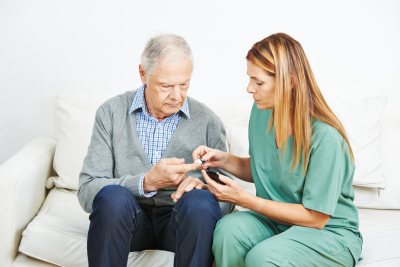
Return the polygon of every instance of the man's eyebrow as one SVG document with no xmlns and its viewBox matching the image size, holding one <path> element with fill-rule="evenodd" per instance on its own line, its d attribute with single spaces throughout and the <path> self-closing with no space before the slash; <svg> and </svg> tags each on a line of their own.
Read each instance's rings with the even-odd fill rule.
<svg viewBox="0 0 400 267">
<path fill-rule="evenodd" d="M 166 82 L 162 82 L 161 80 L 160 84 L 166 86 L 170 86 L 173 85 Z M 191 80 L 189 79 L 181 83 L 178 84 L 183 84 L 188 82 Z"/>
</svg>

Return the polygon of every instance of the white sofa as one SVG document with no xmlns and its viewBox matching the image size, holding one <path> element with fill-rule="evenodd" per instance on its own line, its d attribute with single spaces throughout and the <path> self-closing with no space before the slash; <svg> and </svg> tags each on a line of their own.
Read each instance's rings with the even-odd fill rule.
<svg viewBox="0 0 400 267">
<path fill-rule="evenodd" d="M 100 104 L 114 95 L 109 94 L 63 93 L 56 100 L 55 139 L 35 138 L 15 155 L 0 166 L 0 266 L 26 267 L 31 266 L 43 267 L 48 266 L 87 266 L 86 247 L 86 240 L 89 224 L 89 215 L 82 210 L 76 197 L 79 173 L 90 139 L 95 111 Z M 363 100 L 330 100 L 331 106 L 344 125 L 349 136 L 356 155 L 357 172 L 354 181 L 354 185 L 356 197 L 355 202 L 358 208 L 360 220 L 360 227 L 364 240 L 362 255 L 363 259 L 356 266 L 400 266 L 400 171 L 398 167 L 400 163 L 400 107 L 387 105 L 384 97 Z M 247 156 L 247 124 L 252 102 L 249 98 L 208 99 L 203 102 L 214 110 L 221 118 L 225 124 L 230 152 L 239 156 Z M 173 266 L 173 253 L 162 251 L 147 251 L 143 252 L 130 252 L 128 266 Z M 255 190 L 252 184 L 241 182 L 245 189 L 254 194 Z"/>
</svg>

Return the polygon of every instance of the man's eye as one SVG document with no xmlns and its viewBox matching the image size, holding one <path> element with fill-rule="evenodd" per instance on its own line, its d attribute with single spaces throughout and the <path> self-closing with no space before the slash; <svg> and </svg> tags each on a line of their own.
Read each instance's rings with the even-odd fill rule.
<svg viewBox="0 0 400 267">
<path fill-rule="evenodd" d="M 261 86 L 263 83 L 261 82 L 257 82 L 256 84 Z"/>
</svg>

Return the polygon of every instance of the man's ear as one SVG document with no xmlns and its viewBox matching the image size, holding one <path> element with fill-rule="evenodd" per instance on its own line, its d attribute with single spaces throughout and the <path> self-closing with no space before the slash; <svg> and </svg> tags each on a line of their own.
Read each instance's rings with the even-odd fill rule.
<svg viewBox="0 0 400 267">
<path fill-rule="evenodd" d="M 141 80 L 143 84 L 147 85 L 146 73 L 143 66 L 140 63 L 139 65 L 139 72 Z"/>
</svg>

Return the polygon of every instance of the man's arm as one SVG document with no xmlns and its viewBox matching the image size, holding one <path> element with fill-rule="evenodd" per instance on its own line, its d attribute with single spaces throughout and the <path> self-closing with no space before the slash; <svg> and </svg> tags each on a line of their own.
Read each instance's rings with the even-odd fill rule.
<svg viewBox="0 0 400 267">
<path fill-rule="evenodd" d="M 95 196 L 104 186 L 112 184 L 117 184 L 128 188 L 136 197 L 140 197 L 139 186 L 139 181 L 143 173 L 132 175 L 126 175 L 117 178 L 113 177 L 114 163 L 114 159 L 112 143 L 112 118 L 108 106 L 103 105 L 98 108 L 96 113 L 91 142 L 88 148 L 88 152 L 84 160 L 82 169 L 79 178 L 78 201 L 85 212 L 92 213 L 92 203 Z"/>
</svg>

